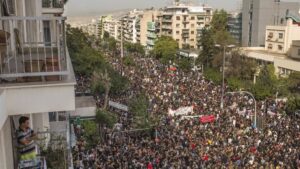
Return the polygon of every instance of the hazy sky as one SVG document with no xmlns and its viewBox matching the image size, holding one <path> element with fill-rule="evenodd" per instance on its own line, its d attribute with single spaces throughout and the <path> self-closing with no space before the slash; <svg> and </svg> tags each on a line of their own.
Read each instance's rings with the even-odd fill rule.
<svg viewBox="0 0 300 169">
<path fill-rule="evenodd" d="M 97 15 L 111 11 L 113 11 L 125 9 L 142 8 L 157 7 L 162 7 L 168 5 L 169 5 L 174 1 L 172 0 L 68 0 L 68 2 L 66 8 L 66 15 L 69 16 L 80 16 Z M 195 2 L 202 3 L 204 2 L 214 8 L 223 8 L 227 10 L 235 10 L 240 8 L 242 0 L 189 0 Z M 284 1 L 291 1 L 300 2 L 300 0 L 281 0 Z"/>
</svg>

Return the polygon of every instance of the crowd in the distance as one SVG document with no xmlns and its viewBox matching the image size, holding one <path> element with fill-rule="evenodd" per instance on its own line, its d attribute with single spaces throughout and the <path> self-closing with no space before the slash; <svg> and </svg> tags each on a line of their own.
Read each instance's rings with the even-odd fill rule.
<svg viewBox="0 0 300 169">
<path fill-rule="evenodd" d="M 187 73 L 180 70 L 170 69 L 164 66 L 154 59 L 135 58 L 135 63 L 139 66 L 124 67 L 124 76 L 128 77 L 131 82 L 131 87 L 129 93 L 137 93 L 143 89 L 151 101 L 151 115 L 160 117 L 160 124 L 147 135 L 147 132 L 127 133 L 120 135 L 110 134 L 106 140 L 90 151 L 84 149 L 84 139 L 78 142 L 76 149 L 84 155 L 75 158 L 75 167 L 107 169 L 140 169 L 144 168 L 151 169 L 156 168 L 171 169 L 222 168 L 300 168 L 300 119 L 283 115 L 284 102 L 271 100 L 257 103 L 257 114 L 260 124 L 258 129 L 253 126 L 254 112 L 254 100 L 248 95 L 244 94 L 224 95 L 224 109 L 220 109 L 221 87 L 204 78 L 200 72 L 191 72 Z M 193 116 L 200 115 L 212 115 L 216 117 L 215 122 L 201 123 L 198 117 L 183 118 L 179 116 L 171 116 L 167 113 L 170 109 L 174 110 L 191 105 L 194 111 Z M 116 70 L 121 70 L 121 65 L 118 59 L 111 59 L 110 61 Z M 130 124 L 126 120 L 132 120 L 130 112 L 125 116 L 121 116 L 120 123 Z M 128 97 L 123 97 L 117 101 L 126 104 Z M 85 164 L 80 165 L 85 158 L 89 158 Z"/>
</svg>

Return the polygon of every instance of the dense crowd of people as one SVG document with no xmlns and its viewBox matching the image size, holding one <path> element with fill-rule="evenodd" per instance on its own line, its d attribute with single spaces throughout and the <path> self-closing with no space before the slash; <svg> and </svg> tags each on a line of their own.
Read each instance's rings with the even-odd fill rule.
<svg viewBox="0 0 300 169">
<path fill-rule="evenodd" d="M 140 169 L 144 168 L 151 169 L 155 168 L 170 169 L 188 168 L 186 169 L 206 168 L 300 168 L 300 119 L 287 116 L 282 113 L 285 105 L 283 101 L 272 100 L 257 103 L 257 115 L 261 123 L 258 127 L 253 125 L 254 119 L 254 99 L 248 95 L 239 93 L 233 94 L 225 94 L 224 99 L 224 109 L 220 108 L 221 93 L 222 87 L 206 79 L 201 73 L 196 71 L 186 72 L 176 69 L 176 66 L 165 66 L 155 59 L 149 58 L 135 58 L 136 66 L 121 67 L 121 61 L 117 58 L 109 58 L 115 70 L 123 71 L 124 76 L 127 76 L 131 83 L 130 88 L 126 93 L 126 97 L 112 98 L 123 104 L 128 103 L 128 99 L 141 91 L 145 92 L 150 101 L 152 116 L 160 117 L 160 123 L 148 135 L 144 132 L 129 133 L 132 114 L 128 112 L 119 112 L 120 117 L 119 124 L 127 127 L 120 128 L 122 134 L 110 133 L 105 141 L 90 150 L 85 150 L 85 140 L 80 138 L 75 149 L 80 154 L 75 159 L 75 168 L 123 169 Z M 171 116 L 167 111 L 192 106 L 194 110 L 185 117 L 181 116 Z M 198 118 L 206 115 L 215 115 L 215 121 L 202 123 Z"/>
</svg>

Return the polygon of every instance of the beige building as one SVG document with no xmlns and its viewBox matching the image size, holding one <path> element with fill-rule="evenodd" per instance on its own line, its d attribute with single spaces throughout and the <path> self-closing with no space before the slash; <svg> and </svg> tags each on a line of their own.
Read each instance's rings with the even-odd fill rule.
<svg viewBox="0 0 300 169">
<path fill-rule="evenodd" d="M 247 56 L 256 60 L 260 64 L 273 64 L 275 68 L 275 71 L 278 76 L 288 76 L 292 72 L 296 71 L 300 72 L 300 19 L 293 17 L 288 16 L 287 19 L 287 26 L 267 26 L 266 31 L 266 36 L 265 47 L 255 47 L 243 48 L 242 52 Z"/>
<path fill-rule="evenodd" d="M 200 34 L 201 30 L 205 25 L 209 25 L 212 19 L 213 11 L 211 7 L 205 6 L 189 6 L 181 4 L 176 4 L 178 5 L 170 6 L 165 8 L 160 16 L 159 15 L 160 21 L 160 36 L 164 35 L 165 36 L 170 36 L 179 43 L 179 48 L 194 49 L 199 48 L 198 41 L 200 38 Z"/>
<path fill-rule="evenodd" d="M 75 101 L 74 86 L 76 83 L 74 73 L 66 44 L 65 33 L 65 22 L 66 18 L 61 16 L 64 10 L 64 1 L 60 0 L 0 0 L 0 101 L 0 169 L 8 169 L 21 168 L 18 157 L 17 149 L 16 130 L 19 126 L 18 119 L 21 115 L 30 117 L 30 126 L 37 132 L 39 137 L 43 135 L 45 145 L 54 145 L 53 136 L 59 132 L 64 138 L 64 143 L 69 143 L 69 128 L 68 114 L 75 110 Z M 73 159 L 64 155 L 72 155 L 66 151 L 66 153 L 61 155 L 62 162 L 66 161 L 62 159 Z M 67 167 L 72 169 L 72 162 L 68 162 Z M 70 149 L 67 144 L 65 149 Z"/>
<path fill-rule="evenodd" d="M 148 23 L 151 22 L 155 22 L 157 19 L 158 14 L 159 16 L 159 11 L 157 10 L 144 10 L 143 13 L 139 15 L 139 17 L 136 28 L 137 30 L 137 42 L 144 46 L 147 46 L 147 41 L 149 36 L 150 36 L 148 32 Z M 151 35 L 150 39 L 152 37 Z M 155 35 L 155 32 L 154 33 Z"/>
<path fill-rule="evenodd" d="M 288 53 L 292 44 L 293 40 L 300 40 L 300 25 L 291 17 L 287 17 L 287 25 L 285 26 L 267 26 L 266 29 L 266 34 L 265 49 L 270 52 L 281 53 L 281 54 Z"/>
</svg>

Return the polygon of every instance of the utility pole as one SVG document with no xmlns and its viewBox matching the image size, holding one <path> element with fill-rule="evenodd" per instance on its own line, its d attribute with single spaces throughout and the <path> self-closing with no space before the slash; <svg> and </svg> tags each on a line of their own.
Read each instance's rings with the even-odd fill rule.
<svg viewBox="0 0 300 169">
<path fill-rule="evenodd" d="M 121 76 L 123 76 L 123 59 L 124 55 L 123 44 L 123 21 L 121 24 Z"/>
</svg>

